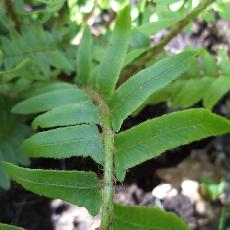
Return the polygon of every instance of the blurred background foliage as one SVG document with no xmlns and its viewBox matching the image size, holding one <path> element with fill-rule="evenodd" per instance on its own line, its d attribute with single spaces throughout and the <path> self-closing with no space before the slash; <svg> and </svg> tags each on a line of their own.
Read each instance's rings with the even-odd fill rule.
<svg viewBox="0 0 230 230">
<path fill-rule="evenodd" d="M 31 118 L 19 117 L 10 112 L 12 106 L 19 100 L 28 96 L 36 89 L 49 82 L 62 81 L 72 81 L 77 69 L 76 62 L 77 48 L 81 38 L 84 25 L 88 24 L 94 37 L 92 54 L 93 58 L 93 71 L 97 71 L 97 66 L 103 56 L 117 13 L 124 5 L 131 4 L 131 10 L 133 29 L 129 48 L 120 82 L 124 81 L 140 65 L 139 58 L 146 54 L 153 46 L 159 44 L 164 36 L 169 32 L 194 9 L 200 4 L 199 0 L 114 0 L 17 0 L 13 1 L 3 0 L 0 4 L 0 116 L 0 160 L 23 164 L 29 164 L 29 160 L 20 150 L 20 142 L 33 131 L 24 123 Z M 190 70 L 169 86 L 152 95 L 149 99 L 134 115 L 138 114 L 147 104 L 154 104 L 162 102 L 166 102 L 168 106 L 174 109 L 188 108 L 201 101 L 203 106 L 211 108 L 226 94 L 230 87 L 229 49 L 222 48 L 213 51 L 202 48 L 201 56 L 193 64 Z M 189 22 L 183 30 L 188 34 L 192 33 L 194 22 L 201 22 L 209 25 L 221 19 L 230 20 L 230 0 L 217 0 L 210 4 L 196 19 Z M 180 50 L 170 50 L 166 43 L 162 49 L 142 66 L 149 65 L 162 58 Z M 0 187 L 8 189 L 10 185 L 8 176 L 0 166 Z M 190 43 L 187 48 L 193 49 L 200 47 Z"/>
</svg>

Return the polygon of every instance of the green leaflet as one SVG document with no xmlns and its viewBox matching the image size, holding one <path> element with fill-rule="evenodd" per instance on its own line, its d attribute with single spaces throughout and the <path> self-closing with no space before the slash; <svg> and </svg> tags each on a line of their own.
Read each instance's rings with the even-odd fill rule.
<svg viewBox="0 0 230 230">
<path fill-rule="evenodd" d="M 203 103 L 206 108 L 212 109 L 215 104 L 227 93 L 230 88 L 230 77 L 228 76 L 222 76 L 213 81 L 213 82 L 208 89 L 205 96 L 203 100 Z"/>
<path fill-rule="evenodd" d="M 142 48 L 146 48 L 146 49 L 150 47 L 150 37 L 147 35 L 141 32 L 135 28 L 132 28 L 131 33 L 130 43 L 130 47 L 134 48 L 135 49 Z"/>
<path fill-rule="evenodd" d="M 8 82 L 15 78 L 17 78 L 19 75 L 21 70 L 26 68 L 31 62 L 31 60 L 27 58 L 23 59 L 17 64 L 17 65 L 10 69 L 4 71 L 0 71 L 0 76 L 2 76 L 2 81 L 4 82 Z"/>
<path fill-rule="evenodd" d="M 2 36 L 0 40 L 4 57 L 3 64 L 6 70 L 10 69 L 14 67 L 24 59 L 28 58 L 32 60 L 34 64 L 33 67 L 39 70 L 44 76 L 49 77 L 51 73 L 50 67 L 54 66 L 65 71 L 73 71 L 73 66 L 69 61 L 65 52 L 60 50 L 60 38 L 53 32 L 49 32 L 44 30 L 41 25 L 37 24 L 31 24 L 22 26 L 20 34 L 15 31 L 11 31 L 10 38 Z M 30 77 L 31 73 L 28 69 L 25 69 L 23 77 L 24 76 Z"/>
<path fill-rule="evenodd" d="M 115 144 L 116 148 L 115 159 L 116 174 L 119 181 L 123 181 L 126 170 L 152 158 L 156 157 L 167 150 L 199 140 L 205 138 L 224 134 L 230 131 L 230 123 L 227 119 L 212 113 L 208 110 L 204 109 L 190 109 L 178 112 L 177 112 L 147 121 L 127 131 L 119 133 L 115 137 Z"/>
<path fill-rule="evenodd" d="M 62 158 L 67 158 L 73 156 L 89 156 L 93 158 L 98 163 L 102 162 L 103 156 L 102 144 L 100 134 L 96 126 L 94 125 L 79 125 L 77 126 L 73 126 L 55 129 L 39 133 L 25 140 L 22 146 L 23 149 L 29 156 L 34 157 Z"/>
<path fill-rule="evenodd" d="M 173 19 L 160 19 L 159 21 L 155 22 L 146 23 L 136 28 L 141 32 L 146 34 L 150 36 L 158 32 L 163 29 L 165 29 L 173 25 L 179 21 L 182 18 L 178 16 L 177 18 Z"/>
<path fill-rule="evenodd" d="M 38 82 L 37 84 L 35 83 L 26 93 L 26 97 L 30 97 L 35 96 L 46 93 L 53 91 L 60 90 L 68 89 L 72 89 L 76 88 L 76 85 L 70 84 L 66 82 L 62 82 L 58 81 L 57 82 L 53 81 L 55 82 Z"/>
<path fill-rule="evenodd" d="M 189 230 L 189 228 L 183 219 L 179 218 L 175 213 L 169 212 L 164 211 L 158 208 L 153 208 L 138 206 L 126 206 L 114 204 L 113 209 L 113 230 Z"/>
<path fill-rule="evenodd" d="M 86 84 L 90 77 L 92 60 L 92 37 L 91 32 L 88 26 L 86 26 L 84 30 L 83 35 L 81 40 L 80 45 L 77 52 L 77 76 L 76 80 L 80 85 L 85 84 Z"/>
<path fill-rule="evenodd" d="M 92 215 L 96 215 L 99 212 L 101 196 L 99 190 L 99 182 L 97 179 L 96 174 L 91 172 L 69 171 L 48 170 L 28 169 L 16 166 L 12 164 L 4 162 L 3 164 L 5 168 L 10 175 L 17 183 L 21 184 L 24 188 L 37 194 L 46 196 L 51 198 L 60 199 L 71 203 L 77 205 L 85 207 L 89 210 Z"/>
<path fill-rule="evenodd" d="M 148 98 L 145 102 L 146 103 L 141 104 L 141 106 L 131 115 L 135 116 L 141 112 L 144 107 L 146 107 L 146 105 L 151 105 L 167 101 L 170 101 L 171 97 L 172 99 L 176 93 L 180 92 L 181 87 L 182 89 L 183 84 L 182 80 L 178 80 L 174 82 L 173 82 L 165 87 L 157 91 Z"/>
<path fill-rule="evenodd" d="M 202 56 L 203 57 L 203 61 L 201 65 L 203 71 L 205 75 L 214 76 L 214 77 L 218 76 L 218 67 L 217 62 L 214 56 L 207 51 L 205 49 Z"/>
<path fill-rule="evenodd" d="M 159 90 L 150 96 L 147 101 L 147 104 L 155 104 L 163 102 L 169 100 L 169 101 L 174 98 L 177 94 L 178 93 L 179 93 L 186 81 L 185 79 L 184 81 L 179 79 L 174 82 L 173 82 L 165 87 Z"/>
<path fill-rule="evenodd" d="M 126 6 L 118 15 L 113 33 L 108 45 L 105 55 L 102 60 L 99 66 L 96 77 L 96 83 L 95 87 L 101 91 L 101 93 L 107 97 L 111 96 L 115 88 L 116 83 L 119 77 L 120 72 L 122 68 L 128 47 L 131 30 L 131 26 L 130 7 Z"/>
<path fill-rule="evenodd" d="M 12 112 L 20 114 L 30 114 L 42 112 L 46 111 L 61 105 L 66 104 L 85 101 L 89 99 L 87 97 L 84 93 L 84 92 L 76 87 L 77 88 L 58 90 L 56 90 L 39 95 L 29 98 L 17 104 L 13 107 Z"/>
<path fill-rule="evenodd" d="M 33 129 L 37 129 L 38 127 L 43 128 L 49 128 L 61 126 L 66 126 L 79 124 L 86 123 L 91 123 L 98 124 L 100 121 L 100 116 L 95 105 L 90 101 L 83 101 L 85 102 L 76 103 L 60 106 L 57 107 L 43 114 L 38 116 L 33 122 L 32 125 Z"/>
<path fill-rule="evenodd" d="M 124 119 L 133 112 L 143 103 L 148 99 L 148 97 L 158 90 L 164 87 L 172 81 L 181 75 L 189 66 L 194 57 L 198 54 L 198 52 L 189 50 L 175 56 L 166 58 L 151 66 L 141 71 L 127 81 L 116 90 L 110 101 L 110 106 L 112 110 L 112 118 L 113 130 L 118 131 Z"/>
<path fill-rule="evenodd" d="M 206 93 L 208 89 L 212 83 L 215 79 L 216 78 L 206 77 L 196 79 L 180 80 L 178 81 L 181 81 L 182 85 L 180 90 L 176 92 L 174 92 L 174 96 L 175 97 L 171 98 L 171 106 L 174 107 L 187 108 L 202 100 Z"/>
<path fill-rule="evenodd" d="M 18 227 L 11 225 L 0 223 L 0 230 L 24 230 L 24 228 Z"/>
</svg>

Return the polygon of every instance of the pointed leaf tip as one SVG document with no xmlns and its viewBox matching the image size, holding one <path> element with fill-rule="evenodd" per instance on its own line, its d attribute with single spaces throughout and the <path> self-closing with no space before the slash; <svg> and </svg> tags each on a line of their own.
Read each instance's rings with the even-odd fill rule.
<svg viewBox="0 0 230 230">
<path fill-rule="evenodd" d="M 85 85 L 88 81 L 90 79 L 92 62 L 92 42 L 93 44 L 91 32 L 89 26 L 86 25 L 83 31 L 83 34 L 80 43 L 77 53 L 77 74 L 76 81 L 81 85 Z"/>
<path fill-rule="evenodd" d="M 77 171 L 44 170 L 23 168 L 10 163 L 4 162 L 3 165 L 12 178 L 23 187 L 28 190 L 37 194 L 51 198 L 63 200 L 79 206 L 85 207 L 89 210 L 92 215 L 96 215 L 99 211 L 101 200 L 100 188 L 99 182 L 95 173 L 91 172 Z"/>
<path fill-rule="evenodd" d="M 181 76 L 181 75 L 190 65 L 192 61 L 199 53 L 199 51 L 189 50 L 173 56 L 164 59 L 151 66 L 146 68 L 139 72 L 120 86 L 115 92 L 111 98 L 109 102 L 110 106 L 112 110 L 112 119 L 113 129 L 118 132 L 124 119 L 133 112 L 150 97 L 153 93 L 166 86 L 171 82 Z"/>
<path fill-rule="evenodd" d="M 205 109 L 189 109 L 182 111 L 176 112 L 153 119 L 147 121 L 126 131 L 120 133 L 115 136 L 115 144 L 116 148 L 115 161 L 116 174 L 119 181 L 124 179 L 126 170 L 148 160 L 158 156 L 168 150 L 200 140 L 209 137 L 221 135 L 230 132 L 230 121 Z"/>
<path fill-rule="evenodd" d="M 127 6 L 121 10 L 117 17 L 114 29 L 111 36 L 108 47 L 105 53 L 105 55 L 102 59 L 98 69 L 96 77 L 95 86 L 105 97 L 109 98 L 113 93 L 123 65 L 125 60 L 126 54 L 128 49 L 131 32 L 131 23 L 130 8 L 131 7 Z"/>
</svg>

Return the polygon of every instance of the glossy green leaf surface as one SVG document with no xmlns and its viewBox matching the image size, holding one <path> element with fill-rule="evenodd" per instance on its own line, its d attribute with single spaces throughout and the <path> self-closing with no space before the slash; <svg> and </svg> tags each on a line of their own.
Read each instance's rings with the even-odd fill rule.
<svg viewBox="0 0 230 230">
<path fill-rule="evenodd" d="M 92 59 L 92 37 L 91 32 L 88 26 L 84 29 L 82 38 L 80 44 L 80 45 L 77 52 L 77 77 L 76 79 L 79 84 L 86 84 L 89 78 L 90 78 Z"/>
<path fill-rule="evenodd" d="M 42 94 L 29 98 L 17 104 L 13 107 L 12 112 L 20 114 L 30 114 L 42 112 L 49 110 L 58 106 L 72 103 L 85 101 L 88 99 L 84 92 L 76 87 L 77 88 L 58 90 L 56 90 Z"/>
<path fill-rule="evenodd" d="M 189 228 L 183 219 L 179 217 L 175 214 L 171 212 L 167 212 L 162 210 L 158 208 L 153 208 L 138 206 L 126 206 L 114 204 L 113 215 L 113 230 L 169 230 L 189 230 Z"/>
<path fill-rule="evenodd" d="M 116 145 L 115 161 L 116 173 L 118 180 L 122 181 L 124 178 L 126 170 L 152 158 L 156 157 L 168 150 L 183 145 L 205 138 L 224 134 L 230 132 L 230 122 L 226 119 L 213 113 L 206 109 L 189 109 L 183 111 L 171 113 L 145 122 L 124 132 L 122 132 L 115 136 L 115 147 Z"/>
<path fill-rule="evenodd" d="M 230 77 L 228 76 L 221 76 L 211 84 L 207 91 L 205 96 L 203 100 L 203 103 L 206 108 L 212 109 L 215 104 L 229 91 L 230 87 Z"/>
<path fill-rule="evenodd" d="M 91 123 L 98 124 L 100 121 L 100 116 L 97 110 L 97 109 L 93 103 L 89 101 L 84 101 L 84 102 L 69 104 L 61 106 L 59 106 L 39 116 L 33 121 L 32 126 L 35 129 L 39 128 L 37 127 L 44 128 L 48 128 L 62 126 L 77 125 L 75 124 Z"/>
<path fill-rule="evenodd" d="M 97 72 L 96 79 L 96 88 L 100 90 L 102 94 L 107 97 L 111 96 L 115 88 L 117 80 L 118 80 L 120 72 L 122 68 L 128 47 L 131 30 L 131 26 L 130 7 L 126 6 L 119 14 L 116 21 L 115 27 L 113 31 L 112 36 L 109 42 L 105 55 L 101 61 Z"/>
<path fill-rule="evenodd" d="M 102 149 L 102 144 L 100 134 L 96 126 L 94 125 L 77 125 L 79 126 L 74 126 L 59 128 L 47 131 L 41 132 L 25 140 L 22 146 L 23 149 L 29 156 L 34 157 L 62 158 L 67 158 L 73 156 L 82 156 L 84 157 L 89 156 L 93 158 L 97 162 L 101 162 L 103 158 Z"/>
<path fill-rule="evenodd" d="M 187 51 L 180 54 L 170 57 L 166 58 L 151 66 L 141 71 L 127 81 L 118 88 L 115 92 L 110 102 L 110 106 L 112 110 L 112 121 L 114 130 L 118 131 L 124 119 L 133 112 L 143 103 L 148 99 L 148 97 L 158 90 L 166 86 L 172 81 L 180 76 L 189 66 L 194 57 L 197 55 L 197 51 Z"/>
<path fill-rule="evenodd" d="M 28 169 L 16 166 L 12 164 L 5 162 L 3 165 L 12 178 L 18 183 L 22 185 L 26 189 L 40 195 L 46 196 L 50 198 L 61 199 L 76 205 L 86 207 L 93 215 L 97 214 L 99 210 L 101 197 L 99 190 L 99 182 L 97 179 L 96 174 L 91 172 L 69 171 L 48 170 Z"/>
<path fill-rule="evenodd" d="M 24 228 L 19 227 L 11 225 L 0 223 L 0 230 L 24 230 Z"/>
</svg>

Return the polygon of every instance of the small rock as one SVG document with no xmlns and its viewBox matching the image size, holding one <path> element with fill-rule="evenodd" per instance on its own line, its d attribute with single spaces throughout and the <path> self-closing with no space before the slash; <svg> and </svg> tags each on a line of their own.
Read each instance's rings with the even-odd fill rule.
<svg viewBox="0 0 230 230">
<path fill-rule="evenodd" d="M 160 199 L 160 200 L 165 198 L 168 197 L 176 196 L 178 192 L 175 188 L 171 187 L 173 186 L 169 184 L 161 184 L 157 186 L 153 189 L 152 193 L 153 197 L 158 198 L 156 199 Z"/>
</svg>

